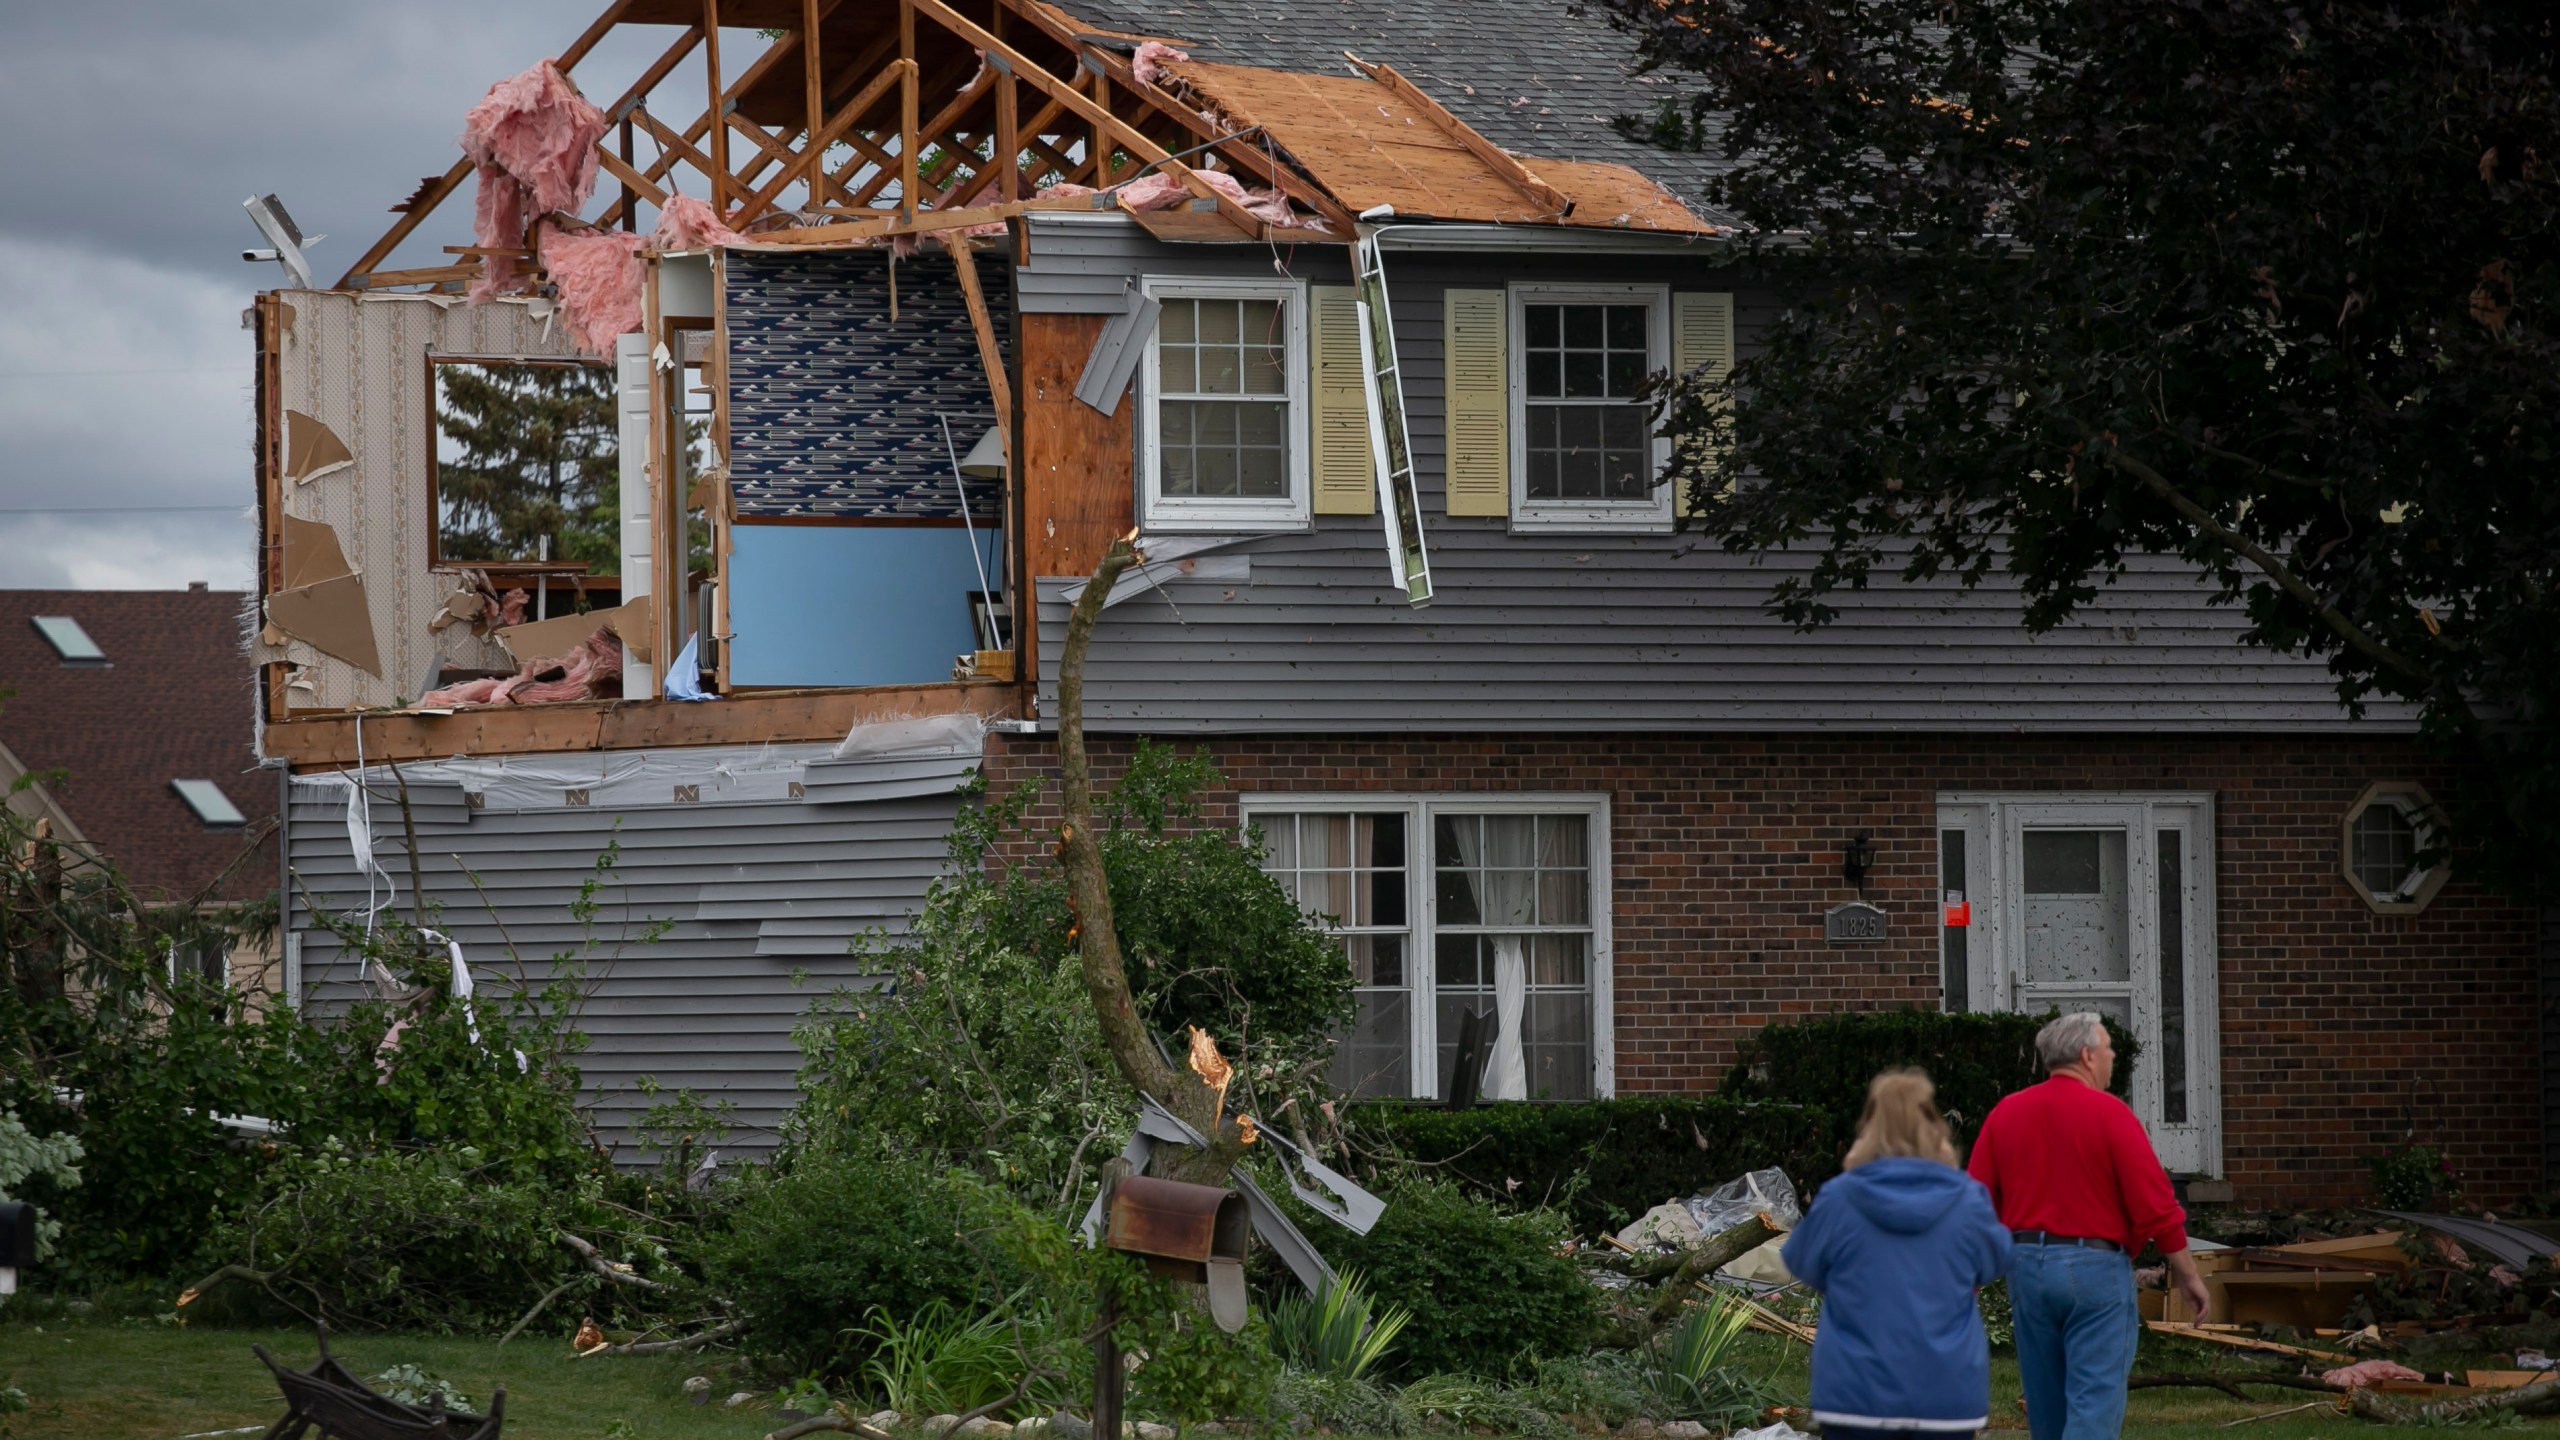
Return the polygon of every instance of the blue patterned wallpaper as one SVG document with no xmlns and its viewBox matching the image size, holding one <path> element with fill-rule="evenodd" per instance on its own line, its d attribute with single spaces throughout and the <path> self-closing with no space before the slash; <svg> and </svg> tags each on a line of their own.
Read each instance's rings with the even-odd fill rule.
<svg viewBox="0 0 2560 1440">
<path fill-rule="evenodd" d="M 726 257 L 731 477 L 739 515 L 957 519 L 961 511 L 936 411 L 950 415 L 953 440 L 962 455 L 995 420 L 992 397 L 953 264 L 945 254 L 927 253 L 896 262 L 897 321 L 890 322 L 890 255 L 884 250 L 778 254 L 731 249 Z M 1010 353 L 1010 273 L 1000 258 L 980 254 L 977 265 L 999 336 Z M 982 521 L 1001 518 L 1001 485 L 993 481 L 971 481 L 971 512 Z"/>
</svg>

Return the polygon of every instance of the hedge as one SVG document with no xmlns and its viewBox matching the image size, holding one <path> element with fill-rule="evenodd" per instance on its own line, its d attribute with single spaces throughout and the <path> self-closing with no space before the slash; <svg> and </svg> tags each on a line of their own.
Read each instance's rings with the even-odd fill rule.
<svg viewBox="0 0 2560 1440">
<path fill-rule="evenodd" d="M 1807 1105 L 1717 1097 L 1663 1096 L 1564 1104 L 1494 1102 L 1461 1112 L 1393 1102 L 1355 1106 L 1352 1120 L 1410 1160 L 1433 1164 L 1473 1187 L 1522 1205 L 1557 1204 L 1585 1234 L 1616 1230 L 1659 1203 L 1703 1191 L 1751 1170 L 1777 1165 L 1794 1177 L 1828 1174 L 1835 1164 L 1829 1116 Z"/>
<path fill-rule="evenodd" d="M 1353 1119 L 1406 1158 L 1433 1165 L 1477 1189 L 1522 1205 L 1555 1204 L 1586 1234 L 1619 1229 L 1651 1207 L 1771 1165 L 1784 1169 L 1804 1195 L 1837 1172 L 1838 1159 L 1853 1141 L 1870 1080 L 1883 1069 L 1916 1065 L 1931 1074 L 1941 1107 L 1966 1148 L 1999 1098 L 2044 1079 L 2032 1040 L 2051 1015 L 1903 1010 L 1844 1013 L 1801 1022 L 1770 1024 L 1745 1042 L 1719 1093 L 1709 1096 L 1649 1096 L 1580 1103 L 1491 1103 L 1460 1112 L 1394 1101 L 1355 1106 Z M 2118 1057 L 2111 1089 L 2126 1096 L 2140 1046 L 2110 1019 L 2107 1025 Z"/>
<path fill-rule="evenodd" d="M 1737 1061 L 1718 1092 L 1724 1098 L 1805 1105 L 1829 1118 L 1827 1156 L 1842 1154 L 1855 1136 L 1868 1084 L 1880 1070 L 1914 1065 L 1928 1072 L 1936 1087 L 1938 1105 L 1957 1133 L 1960 1148 L 1968 1146 L 1993 1105 L 2003 1096 L 2042 1081 L 2047 1073 L 2035 1057 L 2034 1035 L 2053 1015 L 1902 1010 L 1844 1013 L 1796 1023 L 1768 1025 L 1741 1046 Z M 2139 1046 L 2132 1036 L 2109 1019 L 2107 1025 L 2117 1056 L 2111 1088 L 2119 1097 L 2127 1095 Z M 1826 1178 L 1835 1166 L 1827 1162 L 1815 1176 L 1795 1175 L 1799 1183 Z"/>
</svg>

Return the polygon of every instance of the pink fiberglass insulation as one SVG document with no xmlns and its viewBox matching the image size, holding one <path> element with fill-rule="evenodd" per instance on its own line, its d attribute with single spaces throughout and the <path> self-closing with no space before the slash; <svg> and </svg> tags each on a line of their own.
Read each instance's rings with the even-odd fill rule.
<svg viewBox="0 0 2560 1440">
<path fill-rule="evenodd" d="M 520 74 L 498 83 L 467 113 L 460 147 L 478 169 L 479 191 L 475 206 L 475 242 L 484 248 L 509 249 L 525 245 L 524 228 L 530 216 L 553 210 L 575 213 L 592 195 L 598 163 L 595 145 L 609 126 L 605 115 L 585 99 L 553 60 L 544 60 Z M 511 256 L 485 256 L 471 299 L 479 303 L 515 286 L 521 271 Z"/>
<path fill-rule="evenodd" d="M 2329 1383 L 2351 1389 L 2379 1381 L 2422 1381 L 2426 1378 L 2421 1372 L 2387 1359 L 2370 1359 L 2324 1372 L 2321 1378 Z"/>
<path fill-rule="evenodd" d="M 662 208 L 659 221 L 652 234 L 650 248 L 662 251 L 695 250 L 742 243 L 747 237 L 725 224 L 710 204 L 700 198 L 672 193 Z"/>
<path fill-rule="evenodd" d="M 1140 44 L 1132 59 L 1132 72 L 1139 81 L 1149 85 L 1164 86 L 1169 78 L 1160 68 L 1164 63 L 1186 61 L 1191 58 L 1187 53 L 1159 42 L 1148 41 Z"/>
<path fill-rule="evenodd" d="M 475 679 L 427 693 L 418 703 L 421 708 L 442 709 L 477 705 L 534 704 L 619 697 L 622 662 L 620 643 L 609 628 L 600 626 L 584 643 L 562 656 L 529 658 L 511 677 Z"/>
<path fill-rule="evenodd" d="M 569 231 L 546 225 L 542 232 L 541 258 L 556 292 L 560 314 L 573 340 L 589 353 L 603 358 L 613 355 L 616 336 L 638 330 L 643 322 L 645 272 L 638 255 L 649 242 L 639 234 L 617 231 Z"/>
<path fill-rule="evenodd" d="M 1228 172 L 1197 168 L 1192 172 L 1209 186 L 1243 207 L 1247 212 L 1273 226 L 1292 226 L 1305 223 L 1293 213 L 1287 199 L 1273 190 L 1249 188 Z M 1163 171 L 1153 171 L 1121 186 L 1116 193 L 1122 207 L 1133 212 L 1176 208 L 1194 197 L 1185 182 Z M 1043 191 L 1044 198 L 1054 192 Z"/>
<path fill-rule="evenodd" d="M 742 242 L 747 238 L 724 224 L 709 203 L 693 197 L 672 194 L 662 209 L 658 224 L 648 237 L 617 231 L 570 231 L 552 225 L 542 228 L 541 256 L 573 339 L 591 355 L 611 356 L 616 336 L 637 331 L 643 323 L 645 272 L 638 256 L 644 251 L 693 250 Z"/>
</svg>

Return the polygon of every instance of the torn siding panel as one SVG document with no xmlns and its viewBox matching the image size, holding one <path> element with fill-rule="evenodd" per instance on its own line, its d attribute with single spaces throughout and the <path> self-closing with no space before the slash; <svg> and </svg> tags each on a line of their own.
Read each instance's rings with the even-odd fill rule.
<svg viewBox="0 0 2560 1440">
<path fill-rule="evenodd" d="M 420 833 L 419 859 L 439 925 L 461 940 L 486 989 L 547 978 L 553 957 L 596 943 L 586 962 L 592 990 L 578 1021 L 593 1043 L 580 1057 L 597 1123 L 625 1162 L 646 1158 L 630 1147 L 629 1125 L 646 1104 L 640 1077 L 740 1107 L 739 1149 L 766 1149 L 795 1098 L 799 1058 L 789 1032 L 810 1004 L 837 986 L 871 986 L 871 963 L 852 952 L 867 934 L 900 934 L 938 874 L 959 799 L 949 785 L 933 793 L 813 805 L 788 794 L 808 760 L 828 747 L 790 747 L 787 766 L 763 748 L 719 752 L 712 763 L 740 771 L 764 762 L 732 800 L 706 782 L 703 801 L 645 800 L 632 789 L 658 777 L 605 781 L 580 804 L 565 797 L 508 804 L 477 774 L 451 784 L 484 797 L 467 825 Z M 289 862 L 297 883 L 285 924 L 301 936 L 305 1001 L 315 1015 L 339 1011 L 360 996 L 351 955 L 310 917 L 312 903 L 340 913 L 362 910 L 367 890 L 347 848 L 346 787 L 329 776 L 293 780 Z M 374 804 L 376 854 L 400 888 L 396 909 L 409 915 L 409 867 L 396 807 Z M 413 799 L 440 786 L 439 765 L 404 765 Z M 599 913 L 591 931 L 569 912 L 591 878 Z M 596 766 L 594 756 L 533 759 Z M 388 771 L 374 771 L 377 795 L 389 786 Z"/>
<path fill-rule="evenodd" d="M 253 645 L 251 659 L 259 665 L 280 659 L 303 667 L 287 697 L 294 710 L 387 707 L 399 696 L 415 696 L 438 655 L 464 668 L 514 668 L 497 642 L 473 638 L 467 627 L 426 628 L 450 592 L 448 578 L 428 569 L 431 538 L 428 463 L 437 439 L 428 367 L 429 355 L 580 357 L 565 333 L 518 299 L 471 307 L 449 297 L 371 296 L 345 292 L 282 291 L 289 315 L 277 367 L 280 408 L 310 416 L 345 444 L 353 462 L 281 482 L 282 515 L 327 524 L 363 583 L 367 614 L 381 664 L 378 676 L 295 639 L 281 646 Z"/>
</svg>

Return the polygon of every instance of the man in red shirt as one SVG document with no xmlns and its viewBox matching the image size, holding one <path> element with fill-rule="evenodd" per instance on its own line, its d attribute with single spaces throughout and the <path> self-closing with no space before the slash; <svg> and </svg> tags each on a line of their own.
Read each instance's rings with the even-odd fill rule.
<svg viewBox="0 0 2560 1440">
<path fill-rule="evenodd" d="M 1998 1102 L 1975 1140 L 1968 1169 L 1990 1192 L 1999 1217 L 2015 1239 L 2008 1277 L 2017 1355 L 2033 1440 L 2116 1440 L 2124 1423 L 2129 1375 L 2140 1332 L 2130 1258 L 2147 1243 L 2158 1247 L 2200 1321 L 2209 1299 L 2187 1247 L 2184 1213 L 2139 1121 L 2125 1103 L 2107 1092 L 2116 1055 L 2098 1014 L 2064 1014 L 2040 1029 L 2035 1042 L 2049 1079 Z"/>
</svg>

